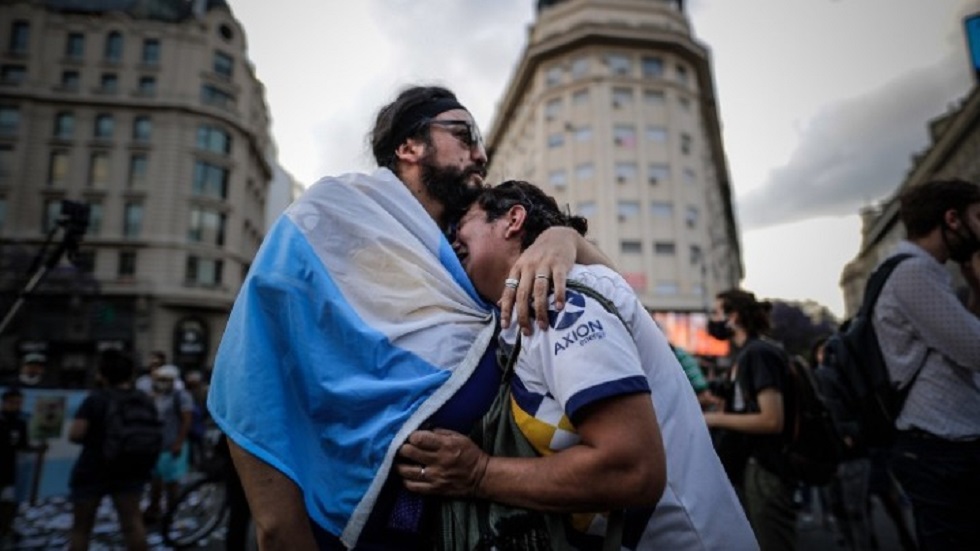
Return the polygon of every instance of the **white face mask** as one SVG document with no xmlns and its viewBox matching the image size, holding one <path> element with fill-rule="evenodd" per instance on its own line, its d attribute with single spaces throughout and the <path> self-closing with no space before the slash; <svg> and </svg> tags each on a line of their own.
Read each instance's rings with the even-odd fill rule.
<svg viewBox="0 0 980 551">
<path fill-rule="evenodd" d="M 167 393 L 171 392 L 174 388 L 174 380 L 153 380 L 153 387 L 156 392 L 163 393 Z"/>
<path fill-rule="evenodd" d="M 22 384 L 29 385 L 36 385 L 40 382 L 42 378 L 42 374 L 31 375 L 22 373 L 19 375 L 19 379 Z"/>
</svg>

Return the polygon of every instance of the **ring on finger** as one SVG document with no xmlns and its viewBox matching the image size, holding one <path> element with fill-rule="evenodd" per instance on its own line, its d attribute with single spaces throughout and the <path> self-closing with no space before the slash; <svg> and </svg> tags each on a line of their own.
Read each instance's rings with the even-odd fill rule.
<svg viewBox="0 0 980 551">
<path fill-rule="evenodd" d="M 504 282 L 504 286 L 511 289 L 517 289 L 519 284 L 519 279 L 515 278 L 506 278 Z"/>
<path fill-rule="evenodd" d="M 419 479 L 420 481 L 424 481 L 425 479 L 425 475 L 426 467 L 424 466 L 422 466 L 419 473 Z"/>
</svg>

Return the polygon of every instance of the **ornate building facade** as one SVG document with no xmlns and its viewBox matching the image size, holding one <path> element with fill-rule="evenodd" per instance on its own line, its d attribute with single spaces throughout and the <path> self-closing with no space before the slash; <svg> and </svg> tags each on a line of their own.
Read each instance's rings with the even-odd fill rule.
<svg viewBox="0 0 980 551">
<path fill-rule="evenodd" d="M 63 261 L 51 271 L 0 338 L 0 369 L 13 370 L 23 353 L 45 352 L 63 387 L 89 383 L 96 352 L 105 347 L 122 347 L 143 360 L 149 351 L 160 349 L 183 368 L 208 368 L 230 308 L 264 233 L 266 196 L 272 175 L 270 125 L 264 90 L 246 56 L 245 32 L 223 0 L 91 0 L 4 0 L 0 2 L 0 265 L 0 308 L 5 312 L 33 269 L 32 263 L 51 231 L 57 228 L 62 199 L 85 203 L 90 209 L 90 225 L 73 263 Z"/>
</svg>

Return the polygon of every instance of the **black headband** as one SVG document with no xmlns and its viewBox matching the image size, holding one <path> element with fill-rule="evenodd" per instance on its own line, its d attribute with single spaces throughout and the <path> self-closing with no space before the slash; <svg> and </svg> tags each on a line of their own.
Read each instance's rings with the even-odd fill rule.
<svg viewBox="0 0 980 551">
<path fill-rule="evenodd" d="M 397 148 L 411 135 L 418 130 L 419 123 L 426 120 L 430 120 L 436 116 L 447 111 L 458 109 L 467 110 L 455 98 L 443 97 L 420 104 L 403 112 L 396 120 L 393 125 L 395 131 L 392 136 L 392 149 Z"/>
</svg>

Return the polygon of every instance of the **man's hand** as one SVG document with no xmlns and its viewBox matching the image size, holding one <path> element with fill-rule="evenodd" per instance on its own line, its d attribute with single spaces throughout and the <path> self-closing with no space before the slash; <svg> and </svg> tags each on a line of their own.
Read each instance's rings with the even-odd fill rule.
<svg viewBox="0 0 980 551">
<path fill-rule="evenodd" d="M 400 448 L 398 454 L 401 461 L 395 467 L 408 490 L 424 494 L 433 494 L 454 497 L 478 497 L 480 484 L 490 457 L 477 447 L 475 443 L 467 437 L 459 433 L 443 429 L 436 429 L 432 431 L 422 430 L 414 432 Z"/>
<path fill-rule="evenodd" d="M 506 329 L 510 324 L 513 310 L 516 305 L 518 323 L 525 335 L 530 335 L 532 331 L 530 310 L 532 306 L 538 326 L 543 330 L 548 326 L 548 303 L 547 299 L 550 287 L 554 287 L 556 309 L 561 310 L 564 306 L 566 277 L 576 260 L 577 240 L 581 238 L 573 228 L 556 226 L 546 229 L 521 255 L 512 267 L 508 277 L 519 280 L 518 289 L 505 288 L 499 304 L 501 309 L 501 326 Z"/>
</svg>

